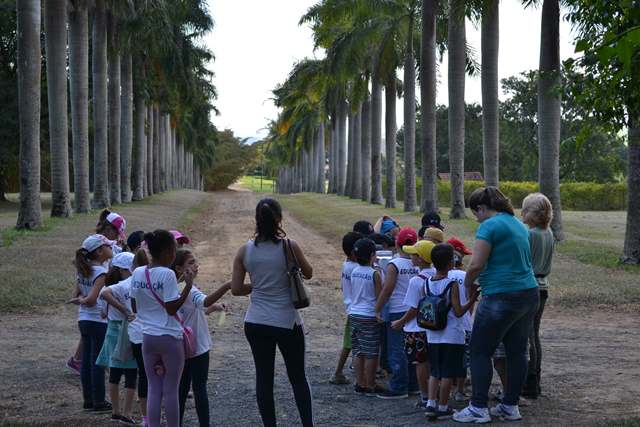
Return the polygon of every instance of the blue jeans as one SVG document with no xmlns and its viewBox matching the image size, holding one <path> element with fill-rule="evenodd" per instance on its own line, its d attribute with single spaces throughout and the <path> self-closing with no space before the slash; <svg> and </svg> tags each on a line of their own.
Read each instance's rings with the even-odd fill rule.
<svg viewBox="0 0 640 427">
<path fill-rule="evenodd" d="M 539 291 L 537 287 L 527 290 L 483 296 L 477 308 L 474 321 L 470 345 L 471 353 L 472 398 L 471 403 L 474 407 L 481 408 L 487 407 L 489 389 L 493 376 L 492 356 L 500 342 L 504 342 L 507 364 L 507 383 L 503 403 L 507 405 L 517 405 L 521 391 L 527 375 L 527 360 L 526 349 L 533 318 L 537 310 L 539 302 Z"/>
<path fill-rule="evenodd" d="M 87 404 L 97 405 L 105 401 L 105 383 L 104 370 L 102 366 L 96 365 L 96 360 L 102 348 L 107 328 L 107 323 L 83 320 L 78 322 L 82 340 L 81 382 L 84 401 Z"/>
<path fill-rule="evenodd" d="M 405 313 L 389 313 L 389 320 L 386 324 L 386 338 L 388 362 L 391 370 L 391 376 L 389 382 L 390 390 L 397 393 L 406 393 L 409 391 L 413 391 L 418 389 L 415 369 L 415 365 L 411 365 L 407 359 L 404 347 L 404 332 L 395 330 L 390 327 L 392 322 L 401 318 Z"/>
</svg>

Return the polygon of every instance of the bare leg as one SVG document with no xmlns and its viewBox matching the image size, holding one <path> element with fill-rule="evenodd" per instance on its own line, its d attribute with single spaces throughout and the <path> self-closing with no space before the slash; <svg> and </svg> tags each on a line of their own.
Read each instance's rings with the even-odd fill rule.
<svg viewBox="0 0 640 427">
<path fill-rule="evenodd" d="M 147 399 L 145 398 L 141 398 L 137 399 L 139 400 L 140 411 L 142 416 L 145 417 L 147 416 Z"/>
<path fill-rule="evenodd" d="M 80 338 L 74 356 L 73 355 L 74 360 L 79 361 L 81 361 L 82 357 L 82 338 Z"/>
<path fill-rule="evenodd" d="M 119 384 L 113 384 L 109 383 L 109 395 L 111 400 L 112 406 L 112 414 L 115 415 L 121 415 L 120 409 L 119 406 Z"/>
<path fill-rule="evenodd" d="M 124 415 L 129 418 L 133 417 L 132 416 L 132 411 L 133 403 L 135 392 L 135 388 L 125 388 L 125 396 L 124 411 L 123 415 Z"/>
<path fill-rule="evenodd" d="M 367 383 L 365 373 L 365 359 L 361 356 L 356 356 L 354 359 L 354 367 L 356 375 L 356 385 L 363 387 L 367 387 Z"/>
<path fill-rule="evenodd" d="M 429 380 L 429 391 L 428 389 L 429 400 L 432 400 L 437 401 L 438 399 L 439 380 L 435 377 L 431 376 Z"/>
<path fill-rule="evenodd" d="M 449 397 L 452 386 L 452 378 L 442 378 L 440 382 L 439 402 L 438 400 L 439 406 L 444 406 L 448 405 Z"/>
<path fill-rule="evenodd" d="M 375 381 L 376 373 L 378 365 L 378 357 L 373 358 L 368 358 L 364 359 L 364 371 L 366 383 L 365 386 L 370 389 L 375 389 Z"/>
<path fill-rule="evenodd" d="M 334 375 L 339 376 L 343 375 L 343 370 L 351 350 L 343 348 L 341 351 L 336 368 Z"/>
<path fill-rule="evenodd" d="M 416 375 L 421 394 L 423 398 L 427 398 L 429 394 L 429 375 L 430 367 L 428 362 L 424 362 L 416 364 Z"/>
<path fill-rule="evenodd" d="M 465 389 L 465 385 L 466 377 L 459 377 L 461 378 L 457 378 L 457 391 L 463 394 L 464 394 Z"/>
</svg>

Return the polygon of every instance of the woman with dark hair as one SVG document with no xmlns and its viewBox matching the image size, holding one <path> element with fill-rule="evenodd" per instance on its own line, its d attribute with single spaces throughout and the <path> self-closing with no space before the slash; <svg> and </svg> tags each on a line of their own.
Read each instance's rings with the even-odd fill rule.
<svg viewBox="0 0 640 427">
<path fill-rule="evenodd" d="M 276 419 L 273 393 L 275 350 L 277 344 L 283 357 L 303 426 L 313 426 L 311 394 L 305 371 L 305 343 L 302 320 L 293 305 L 287 270 L 287 256 L 290 263 L 296 259 L 304 277 L 308 279 L 312 278 L 312 268 L 297 243 L 286 238 L 286 234 L 281 226 L 282 212 L 280 205 L 276 200 L 267 198 L 261 200 L 256 207 L 256 231 L 254 237 L 240 248 L 234 260 L 231 287 L 232 294 L 239 296 L 252 294 L 245 318 L 244 330 L 254 358 L 256 373 L 256 397 L 262 420 L 265 426 L 276 426 Z M 251 284 L 243 283 L 248 272 Z"/>
<path fill-rule="evenodd" d="M 478 279 L 483 296 L 476 310 L 470 345 L 471 357 L 472 398 L 468 407 L 454 415 L 455 422 L 482 423 L 491 421 L 491 415 L 509 420 L 518 420 L 522 418 L 518 408 L 519 397 L 527 375 L 526 349 L 530 328 L 539 303 L 538 285 L 533 273 L 528 228 L 514 216 L 514 211 L 509 199 L 494 186 L 476 189 L 469 198 L 470 208 L 480 224 L 476 234 L 476 241 L 471 262 L 466 274 L 465 285 L 468 294 L 473 294 L 474 282 Z M 504 343 L 507 362 L 507 382 L 505 396 L 501 403 L 489 411 L 487 407 L 489 387 L 491 383 L 493 371 L 491 358 L 500 342 Z"/>
</svg>

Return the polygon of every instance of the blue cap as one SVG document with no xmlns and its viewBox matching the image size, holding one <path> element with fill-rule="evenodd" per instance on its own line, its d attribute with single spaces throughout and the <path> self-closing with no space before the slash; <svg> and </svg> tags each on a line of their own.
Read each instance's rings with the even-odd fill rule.
<svg viewBox="0 0 640 427">
<path fill-rule="evenodd" d="M 381 234 L 385 234 L 389 233 L 392 229 L 398 227 L 398 225 L 394 220 L 390 219 L 385 219 L 382 223 L 380 231 Z"/>
</svg>

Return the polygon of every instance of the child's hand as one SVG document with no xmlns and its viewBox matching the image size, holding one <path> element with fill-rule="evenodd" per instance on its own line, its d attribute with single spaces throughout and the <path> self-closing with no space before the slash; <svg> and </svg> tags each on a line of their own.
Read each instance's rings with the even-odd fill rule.
<svg viewBox="0 0 640 427">
<path fill-rule="evenodd" d="M 107 312 L 103 310 L 101 310 L 100 315 L 102 319 L 108 318 L 107 317 Z"/>
<path fill-rule="evenodd" d="M 189 268 L 186 268 L 183 273 L 183 277 L 187 286 L 191 287 L 193 285 L 193 281 L 195 276 L 194 272 Z"/>
<path fill-rule="evenodd" d="M 402 330 L 404 324 L 401 319 L 398 319 L 398 320 L 391 322 L 391 328 L 395 330 Z"/>
<path fill-rule="evenodd" d="M 382 318 L 381 313 L 376 313 L 376 318 L 379 324 L 380 323 L 384 323 L 384 319 Z"/>
<path fill-rule="evenodd" d="M 66 304 L 80 305 L 80 299 L 79 297 L 76 297 L 72 298 L 67 301 L 66 300 Z"/>
<path fill-rule="evenodd" d="M 136 318 L 136 317 L 135 313 L 129 312 L 127 315 L 127 321 L 129 322 L 133 322 Z"/>
<path fill-rule="evenodd" d="M 223 303 L 218 304 L 216 303 L 217 304 L 212 304 L 211 306 L 207 308 L 205 313 L 208 314 L 212 313 L 213 312 L 226 311 L 227 309 L 227 305 Z"/>
</svg>

